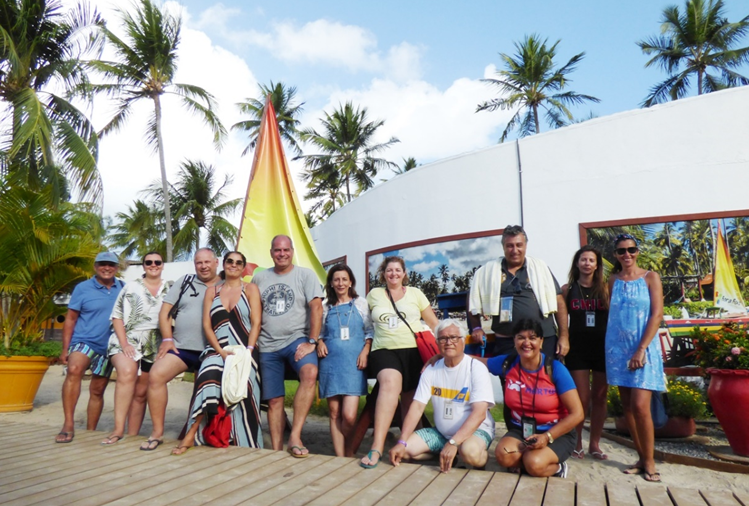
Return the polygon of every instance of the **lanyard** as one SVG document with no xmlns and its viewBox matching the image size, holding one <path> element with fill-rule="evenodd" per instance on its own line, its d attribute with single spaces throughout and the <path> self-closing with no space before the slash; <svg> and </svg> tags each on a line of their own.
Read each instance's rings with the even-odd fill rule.
<svg viewBox="0 0 749 506">
<path fill-rule="evenodd" d="M 349 305 L 349 310 L 347 322 L 345 326 L 341 324 L 340 314 L 340 310 L 336 311 L 336 315 L 338 320 L 339 325 L 339 329 L 344 327 L 348 328 L 353 310 L 353 300 L 346 304 Z"/>
<path fill-rule="evenodd" d="M 535 402 L 537 390 L 538 383 L 540 374 L 540 369 L 536 374 L 536 378 L 533 395 L 532 404 L 532 412 L 535 417 Z M 519 392 L 520 396 L 520 400 L 522 415 L 524 418 L 526 415 L 523 403 L 523 389 L 521 388 Z M 523 370 L 522 365 L 518 362 L 518 367 L 520 372 L 521 380 L 522 384 L 522 376 Z M 543 358 L 541 366 L 543 367 Z"/>
</svg>

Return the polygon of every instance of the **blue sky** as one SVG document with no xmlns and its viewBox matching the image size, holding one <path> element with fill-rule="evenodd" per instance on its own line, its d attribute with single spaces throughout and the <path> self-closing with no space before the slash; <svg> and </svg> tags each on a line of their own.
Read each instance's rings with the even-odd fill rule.
<svg viewBox="0 0 749 506">
<path fill-rule="evenodd" d="M 496 94 L 479 79 L 492 75 L 500 63 L 498 52 L 514 53 L 513 43 L 534 32 L 554 42 L 559 39 L 558 64 L 585 50 L 586 56 L 573 76 L 569 89 L 598 97 L 602 103 L 585 105 L 574 112 L 578 117 L 601 116 L 638 108 L 651 86 L 666 77 L 658 68 L 644 69 L 647 58 L 634 43 L 659 32 L 662 9 L 677 2 L 658 0 L 631 0 L 624 2 L 581 0 L 562 2 L 549 0 L 448 2 L 440 0 L 415 2 L 309 1 L 263 2 L 228 0 L 221 3 L 189 0 L 165 3 L 170 12 L 181 11 L 184 21 L 178 81 L 201 85 L 218 98 L 221 119 L 228 126 L 242 119 L 233 104 L 257 93 L 257 82 L 281 81 L 297 87 L 300 100 L 304 102 L 303 127 L 317 127 L 319 116 L 347 99 L 368 108 L 371 119 L 385 119 L 380 141 L 395 135 L 402 141 L 383 155 L 396 163 L 411 155 L 421 164 L 489 146 L 497 141 L 510 114 L 506 112 L 474 114 L 476 104 Z M 105 215 L 121 211 L 158 175 L 158 160 L 141 140 L 148 108 L 144 103 L 121 134 L 102 140 L 100 165 L 105 185 Z M 233 198 L 245 193 L 251 158 L 239 156 L 246 142 L 240 133 L 233 133 L 221 153 L 212 151 L 208 129 L 165 99 L 166 157 L 170 176 L 176 173 L 179 162 L 187 158 L 205 160 L 236 179 L 229 193 Z M 726 0 L 726 14 L 731 21 L 749 13 L 746 1 Z M 117 24 L 113 0 L 92 0 L 113 26 Z M 95 106 L 94 122 L 101 127 L 112 107 L 100 100 Z M 293 161 L 292 170 L 298 173 L 302 164 Z"/>
</svg>

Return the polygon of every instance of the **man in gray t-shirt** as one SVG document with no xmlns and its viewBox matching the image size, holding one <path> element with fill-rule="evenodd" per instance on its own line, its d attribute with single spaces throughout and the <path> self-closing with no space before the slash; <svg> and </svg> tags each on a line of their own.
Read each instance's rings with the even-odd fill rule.
<svg viewBox="0 0 749 506">
<path fill-rule="evenodd" d="M 218 259 L 213 251 L 207 248 L 199 249 L 194 257 L 195 275 L 182 276 L 176 281 L 164 299 L 159 315 L 159 324 L 162 340 L 156 359 L 149 374 L 148 395 L 148 403 L 153 425 L 152 432 L 148 440 L 141 446 L 141 450 L 148 451 L 155 449 L 162 442 L 168 396 L 167 383 L 183 372 L 190 370 L 197 371 L 200 365 L 199 357 L 205 347 L 205 339 L 202 322 L 203 312 L 203 300 L 207 287 L 214 286 L 220 279 L 217 275 Z M 176 304 L 176 316 L 170 312 Z M 174 315 L 174 329 L 171 321 Z"/>
<path fill-rule="evenodd" d="M 282 450 L 285 418 L 284 405 L 284 374 L 286 363 L 295 369 L 301 381 L 294 399 L 294 415 L 291 432 L 288 442 L 288 451 L 293 457 L 304 458 L 310 454 L 301 442 L 301 431 L 314 398 L 318 367 L 316 348 L 322 325 L 322 287 L 313 270 L 293 265 L 293 244 L 289 237 L 280 234 L 274 238 L 271 244 L 271 253 L 275 268 L 258 272 L 251 281 L 258 286 L 261 296 L 263 311 L 261 331 L 259 340 L 260 358 L 260 370 L 262 381 L 262 399 L 268 401 L 268 419 L 273 450 Z"/>
</svg>

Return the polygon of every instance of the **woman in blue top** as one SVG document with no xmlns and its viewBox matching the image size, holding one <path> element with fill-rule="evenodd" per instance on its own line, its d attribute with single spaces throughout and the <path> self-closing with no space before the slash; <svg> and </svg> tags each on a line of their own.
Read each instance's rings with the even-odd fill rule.
<svg viewBox="0 0 749 506">
<path fill-rule="evenodd" d="M 616 260 L 613 272 L 609 280 L 611 298 L 606 336 L 606 367 L 608 383 L 619 387 L 625 418 L 639 457 L 639 461 L 623 471 L 628 474 L 643 474 L 646 481 L 661 482 L 660 475 L 655 471 L 654 452 L 654 429 L 650 409 L 652 391 L 666 391 L 660 342 L 655 338 L 663 316 L 663 291 L 660 277 L 657 273 L 640 268 L 636 263 L 639 252 L 637 240 L 629 234 L 621 234 L 614 241 Z"/>
</svg>

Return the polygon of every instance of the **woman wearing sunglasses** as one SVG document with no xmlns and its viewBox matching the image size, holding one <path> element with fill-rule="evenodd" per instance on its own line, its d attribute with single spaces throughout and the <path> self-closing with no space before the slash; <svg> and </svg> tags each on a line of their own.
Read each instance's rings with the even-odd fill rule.
<svg viewBox="0 0 749 506">
<path fill-rule="evenodd" d="M 654 452 L 654 429 L 650 411 L 652 391 L 666 391 L 660 341 L 655 338 L 663 316 L 663 291 L 660 277 L 657 273 L 643 269 L 636 264 L 639 253 L 637 240 L 630 234 L 621 234 L 614 241 L 616 261 L 608 284 L 611 296 L 605 346 L 607 379 L 609 384 L 618 386 L 627 423 L 639 457 L 639 461 L 623 471 L 628 474 L 642 474 L 646 481 L 661 482 L 659 473 L 655 471 Z"/>
<path fill-rule="evenodd" d="M 149 252 L 143 258 L 142 264 L 145 272 L 141 278 L 126 284 L 119 294 L 114 306 L 111 318 L 114 333 L 109 339 L 108 354 L 117 374 L 115 390 L 114 411 L 115 426 L 112 432 L 101 444 L 106 445 L 115 444 L 124 437 L 126 422 L 128 435 L 134 436 L 139 433 L 145 413 L 148 382 L 148 374 L 155 359 L 161 340 L 158 324 L 158 317 L 162 301 L 169 289 L 169 284 L 160 277 L 164 268 L 162 256 L 156 252 Z"/>
<path fill-rule="evenodd" d="M 236 250 L 224 255 L 223 263 L 222 282 L 206 290 L 203 307 L 203 327 L 208 345 L 201 355 L 201 367 L 195 379 L 195 392 L 187 424 L 187 432 L 184 438 L 171 453 L 180 456 L 196 444 L 224 447 L 228 445 L 263 448 L 260 414 L 260 379 L 258 369 L 259 351 L 256 344 L 259 336 L 262 311 L 260 295 L 257 285 L 242 282 L 242 273 L 246 264 L 246 257 Z M 246 398 L 226 405 L 227 393 L 222 391 L 222 379 L 227 358 L 234 350 L 227 351 L 228 346 L 246 348 L 250 363 Z M 231 418 L 231 427 L 228 433 L 221 430 L 227 426 L 220 422 L 225 417 Z M 209 425 L 208 435 L 201 428 Z"/>
</svg>

